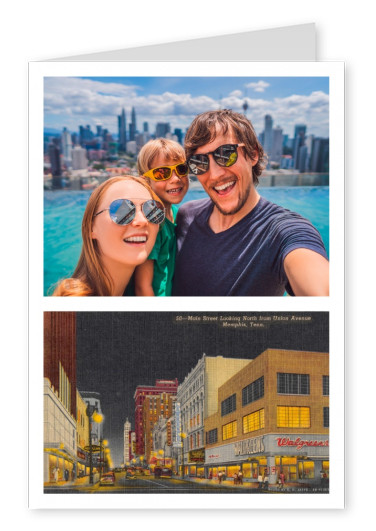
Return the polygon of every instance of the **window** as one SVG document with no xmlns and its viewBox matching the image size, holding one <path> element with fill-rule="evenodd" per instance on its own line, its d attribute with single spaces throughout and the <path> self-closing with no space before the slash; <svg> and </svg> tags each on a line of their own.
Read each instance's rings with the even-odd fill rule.
<svg viewBox="0 0 376 531">
<path fill-rule="evenodd" d="M 260 429 L 265 427 L 264 409 L 262 409 L 257 411 L 243 417 L 243 432 L 244 434 L 252 432 Z"/>
<path fill-rule="evenodd" d="M 216 428 L 206 432 L 206 443 L 208 444 L 212 444 L 217 442 L 218 440 L 218 435 L 217 428 Z"/>
<path fill-rule="evenodd" d="M 325 396 L 329 396 L 329 376 L 325 375 L 322 376 L 323 394 Z"/>
<path fill-rule="evenodd" d="M 277 427 L 304 428 L 310 428 L 310 408 L 308 407 L 281 406 L 277 406 Z"/>
<path fill-rule="evenodd" d="M 250 384 L 246 387 L 242 389 L 242 407 L 261 398 L 264 396 L 264 378 L 263 376 L 258 379 Z"/>
<path fill-rule="evenodd" d="M 277 392 L 280 394 L 291 394 L 310 395 L 310 379 L 309 375 L 305 374 L 279 373 L 277 373 Z"/>
<path fill-rule="evenodd" d="M 236 410 L 236 394 L 234 394 L 223 401 L 222 400 L 221 407 L 221 415 L 224 416 Z"/>
<path fill-rule="evenodd" d="M 329 407 L 324 407 L 323 410 L 323 427 L 328 428 L 329 428 Z"/>
<path fill-rule="evenodd" d="M 237 436 L 237 423 L 238 422 L 234 421 L 222 426 L 222 437 L 223 441 Z"/>
</svg>

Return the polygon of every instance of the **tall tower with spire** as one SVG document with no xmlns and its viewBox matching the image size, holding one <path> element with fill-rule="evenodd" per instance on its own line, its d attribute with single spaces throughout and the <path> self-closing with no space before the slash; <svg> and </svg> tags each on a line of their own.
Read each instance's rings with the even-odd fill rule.
<svg viewBox="0 0 376 531">
<path fill-rule="evenodd" d="M 118 116 L 118 130 L 119 146 L 119 150 L 122 151 L 126 151 L 126 116 L 124 108 L 123 107 L 121 115 Z"/>
<path fill-rule="evenodd" d="M 134 141 L 135 140 L 136 130 L 137 130 L 136 125 L 136 112 L 134 107 L 132 107 L 131 116 L 131 122 L 129 125 L 129 133 L 130 141 Z"/>
</svg>

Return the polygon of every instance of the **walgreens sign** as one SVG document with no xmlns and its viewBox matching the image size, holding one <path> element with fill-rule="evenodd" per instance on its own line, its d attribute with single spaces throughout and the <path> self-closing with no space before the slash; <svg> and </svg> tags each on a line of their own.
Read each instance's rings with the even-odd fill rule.
<svg viewBox="0 0 376 531">
<path fill-rule="evenodd" d="M 291 439 L 288 437 L 281 437 L 276 439 L 278 447 L 295 447 L 298 451 L 305 447 L 329 447 L 329 440 L 305 440 L 299 437 L 295 439 Z"/>
</svg>

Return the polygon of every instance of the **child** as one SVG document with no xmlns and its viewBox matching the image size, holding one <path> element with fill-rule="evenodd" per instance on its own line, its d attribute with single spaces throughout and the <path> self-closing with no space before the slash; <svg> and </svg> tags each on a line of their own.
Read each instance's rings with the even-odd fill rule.
<svg viewBox="0 0 376 531">
<path fill-rule="evenodd" d="M 164 204 L 166 211 L 166 218 L 158 234 L 156 242 L 148 260 L 143 264 L 137 267 L 135 271 L 135 294 L 143 296 L 170 296 L 172 289 L 172 281 L 175 265 L 176 246 L 175 225 L 176 214 L 178 209 L 176 205 L 182 201 L 188 189 L 189 183 L 188 168 L 183 147 L 176 142 L 163 138 L 159 138 L 150 141 L 142 147 L 138 157 L 138 173 L 145 178 L 152 189 Z"/>
</svg>

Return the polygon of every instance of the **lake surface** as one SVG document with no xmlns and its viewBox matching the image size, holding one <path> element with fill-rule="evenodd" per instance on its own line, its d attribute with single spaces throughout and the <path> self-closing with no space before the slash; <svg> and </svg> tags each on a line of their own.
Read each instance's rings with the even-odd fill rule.
<svg viewBox="0 0 376 531">
<path fill-rule="evenodd" d="M 79 257 L 82 243 L 81 236 L 81 220 L 91 191 L 44 191 L 44 295 L 50 295 L 53 287 L 62 278 L 71 276 Z M 275 203 L 300 214 L 311 222 L 321 234 L 326 249 L 329 256 L 329 186 L 302 186 L 282 187 L 261 187 L 257 190 L 265 198 Z M 206 193 L 201 189 L 200 184 L 191 188 L 184 199 L 183 203 L 193 199 L 199 199 L 207 197 Z"/>
</svg>

